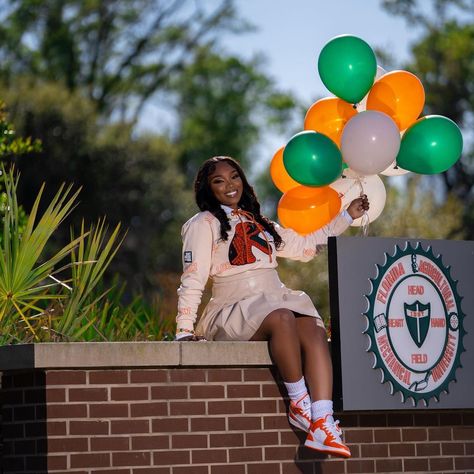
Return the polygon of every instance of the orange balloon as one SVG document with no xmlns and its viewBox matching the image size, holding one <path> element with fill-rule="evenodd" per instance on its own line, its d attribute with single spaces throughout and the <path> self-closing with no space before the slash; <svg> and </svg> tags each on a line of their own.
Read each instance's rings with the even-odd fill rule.
<svg viewBox="0 0 474 474">
<path fill-rule="evenodd" d="M 425 94 L 423 86 L 420 80 L 413 74 L 407 71 L 400 70 L 390 72 L 382 76 L 379 80 L 375 82 L 368 95 L 367 101 L 366 110 L 375 110 L 383 112 L 390 116 L 395 122 L 400 130 L 404 130 L 417 120 L 422 112 L 425 100 Z"/>
<path fill-rule="evenodd" d="M 304 130 L 313 130 L 329 137 L 340 147 L 341 137 L 344 126 L 353 116 L 357 114 L 357 110 L 351 105 L 343 100 L 335 97 L 330 97 L 317 100 L 308 110 L 304 122 Z"/>
<path fill-rule="evenodd" d="M 291 228 L 300 234 L 308 234 L 320 228 L 332 220 L 339 213 L 341 206 L 341 200 L 337 191 L 328 186 L 318 187 L 309 187 L 300 185 L 286 192 L 281 198 L 278 205 L 278 216 L 279 220 L 283 226 Z"/>
<path fill-rule="evenodd" d="M 284 147 L 281 147 L 275 154 L 272 159 L 270 166 L 270 174 L 273 182 L 278 189 L 283 193 L 295 187 L 300 185 L 299 183 L 289 176 L 284 166 L 283 159 L 283 153 Z"/>
</svg>

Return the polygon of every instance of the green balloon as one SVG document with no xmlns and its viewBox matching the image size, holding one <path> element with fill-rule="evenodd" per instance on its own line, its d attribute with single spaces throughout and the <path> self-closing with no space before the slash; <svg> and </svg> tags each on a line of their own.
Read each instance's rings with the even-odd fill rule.
<svg viewBox="0 0 474 474">
<path fill-rule="evenodd" d="M 463 147 L 463 140 L 461 132 L 455 122 L 446 117 L 438 115 L 433 115 L 422 118 L 409 127 L 402 138 L 400 149 L 396 159 L 397 165 L 407 170 L 422 174 L 434 174 L 444 172 L 449 168 L 460 158 Z"/>
<path fill-rule="evenodd" d="M 283 161 L 287 172 L 293 179 L 301 184 L 308 186 L 324 186 L 331 183 L 341 176 L 342 168 L 342 156 L 338 147 L 330 138 L 323 134 L 312 131 L 303 131 L 293 136 L 285 147 L 283 154 Z"/>
<path fill-rule="evenodd" d="M 377 63 L 375 55 L 371 47 L 363 40 L 355 36 L 349 35 L 343 35 L 335 37 L 331 40 L 323 47 L 318 60 L 318 68 L 322 81 L 329 90 L 338 97 L 350 103 L 356 104 L 365 96 L 372 86 L 374 81 L 377 69 Z"/>
</svg>

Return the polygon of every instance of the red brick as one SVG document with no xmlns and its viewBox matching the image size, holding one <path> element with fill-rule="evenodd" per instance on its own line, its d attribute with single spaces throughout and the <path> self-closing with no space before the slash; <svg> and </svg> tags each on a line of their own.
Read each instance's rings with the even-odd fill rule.
<svg viewBox="0 0 474 474">
<path fill-rule="evenodd" d="M 169 373 L 170 381 L 173 382 L 205 382 L 205 371 L 201 369 L 195 368 L 197 369 L 170 369 Z"/>
<path fill-rule="evenodd" d="M 205 402 L 196 402 L 187 401 L 183 402 L 170 402 L 170 415 L 203 415 L 206 413 L 205 408 Z"/>
<path fill-rule="evenodd" d="M 305 432 L 298 430 L 289 429 L 289 430 L 279 432 L 280 436 L 280 445 L 292 445 L 290 446 L 299 445 L 303 445 L 307 436 Z"/>
<path fill-rule="evenodd" d="M 452 440 L 452 432 L 451 428 L 443 427 L 437 428 L 439 427 L 428 428 L 428 437 L 430 441 L 448 441 Z"/>
<path fill-rule="evenodd" d="M 108 398 L 107 388 L 72 388 L 68 390 L 69 394 L 69 402 L 80 401 L 106 401 Z"/>
<path fill-rule="evenodd" d="M 404 470 L 407 471 L 417 471 L 428 472 L 429 462 L 428 464 L 428 459 L 424 459 L 417 458 L 415 459 L 404 459 Z"/>
<path fill-rule="evenodd" d="M 35 454 L 36 452 L 36 444 L 34 440 L 18 440 L 14 442 L 14 451 L 15 455 L 20 455 L 18 454 L 27 455 Z"/>
<path fill-rule="evenodd" d="M 83 452 L 88 450 L 88 443 L 87 438 L 50 438 L 48 441 L 48 450 L 50 453 L 67 452 Z"/>
<path fill-rule="evenodd" d="M 474 440 L 474 427 L 454 427 L 453 430 L 453 440 L 465 440 L 470 441 Z"/>
<path fill-rule="evenodd" d="M 257 416 L 250 417 L 240 416 L 234 417 L 228 417 L 228 426 L 230 431 L 237 431 L 262 430 L 262 419 Z"/>
<path fill-rule="evenodd" d="M 57 456 L 53 455 L 48 455 L 47 459 L 47 463 L 48 471 L 55 471 L 61 469 L 67 469 L 67 465 L 68 457 L 65 455 L 61 455 Z"/>
<path fill-rule="evenodd" d="M 394 413 L 387 413 L 387 425 L 390 427 L 406 427 L 413 426 L 414 422 L 413 413 L 401 413 L 398 412 Z"/>
<path fill-rule="evenodd" d="M 208 470 L 207 466 L 180 466 L 176 467 L 173 467 L 173 474 L 208 474 Z"/>
<path fill-rule="evenodd" d="M 276 384 L 268 384 L 268 383 L 262 385 L 262 397 L 271 398 L 282 398 L 284 395 Z"/>
<path fill-rule="evenodd" d="M 386 444 L 375 444 L 371 445 L 361 445 L 361 454 L 363 458 L 382 457 L 388 457 L 388 445 Z"/>
<path fill-rule="evenodd" d="M 264 432 L 254 433 L 245 433 L 245 446 L 265 446 L 278 445 L 279 441 L 278 432 L 268 432 Z"/>
<path fill-rule="evenodd" d="M 106 473 L 113 474 L 130 474 L 131 470 L 128 468 L 120 469 L 115 468 L 111 469 L 106 469 L 94 470 L 85 472 L 85 474 L 102 474 Z M 77 471 L 74 471 L 74 474 L 77 474 Z"/>
<path fill-rule="evenodd" d="M 118 451 L 123 451 L 131 449 L 130 448 L 129 436 L 119 437 L 114 437 L 110 436 L 104 437 L 99 437 L 95 436 L 90 438 L 91 447 L 91 451 L 103 451 L 107 452 Z"/>
<path fill-rule="evenodd" d="M 140 417 L 149 417 L 168 416 L 168 406 L 166 402 L 152 402 L 150 403 L 135 403 L 130 405 L 131 418 Z"/>
<path fill-rule="evenodd" d="M 69 434 L 76 435 L 86 435 L 109 434 L 109 421 L 97 420 L 95 421 L 71 421 L 70 423 Z"/>
<path fill-rule="evenodd" d="M 190 451 L 186 450 L 181 451 L 157 451 L 153 452 L 153 466 L 162 466 L 166 465 L 169 466 L 173 466 L 177 464 L 190 464 Z"/>
<path fill-rule="evenodd" d="M 275 380 L 270 369 L 244 369 L 243 373 L 244 377 L 244 381 L 270 381 L 275 382 Z"/>
<path fill-rule="evenodd" d="M 470 412 L 464 412 L 462 415 L 463 421 L 463 425 L 469 425 L 474 426 L 474 411 L 471 410 Z"/>
<path fill-rule="evenodd" d="M 275 463 L 259 463 L 257 464 L 248 464 L 247 467 L 247 474 L 272 474 L 279 473 L 280 471 L 280 465 Z"/>
<path fill-rule="evenodd" d="M 168 381 L 168 370 L 155 370 L 151 369 L 149 370 L 132 370 L 130 373 L 130 383 L 164 383 Z"/>
<path fill-rule="evenodd" d="M 237 433 L 225 433 L 221 434 L 209 434 L 209 447 L 231 447 L 244 446 L 244 441 L 243 434 Z"/>
<path fill-rule="evenodd" d="M 47 404 L 47 415 L 48 419 L 57 418 L 62 418 L 66 419 L 75 418 L 85 418 L 87 415 L 87 404 Z"/>
<path fill-rule="evenodd" d="M 226 422 L 225 418 L 221 417 L 207 417 L 205 418 L 191 418 L 191 431 L 193 432 L 206 431 L 204 432 L 215 431 L 226 431 Z"/>
<path fill-rule="evenodd" d="M 196 385 L 190 387 L 190 398 L 195 399 L 207 399 L 220 398 L 224 398 L 224 387 L 219 385 Z"/>
<path fill-rule="evenodd" d="M 378 459 L 374 462 L 376 463 L 375 472 L 380 473 L 384 472 L 399 473 L 403 472 L 403 467 L 401 459 L 386 459 L 382 460 Z"/>
<path fill-rule="evenodd" d="M 169 467 L 161 467 L 159 468 L 155 466 L 151 468 L 137 468 L 133 469 L 133 474 L 171 474 L 171 468 Z M 96 473 L 99 474 L 101 473 Z"/>
<path fill-rule="evenodd" d="M 170 445 L 169 436 L 165 435 L 149 435 L 147 436 L 136 436 L 132 438 L 132 450 L 148 450 L 169 449 Z"/>
<path fill-rule="evenodd" d="M 326 460 L 320 464 L 321 466 L 320 473 L 317 474 L 338 474 L 343 473 L 345 472 L 344 467 L 344 460 L 335 458 L 331 458 Z M 283 470 L 283 474 L 287 474 L 284 472 Z"/>
<path fill-rule="evenodd" d="M 439 415 L 439 419 L 440 425 L 451 426 L 458 425 L 462 425 L 463 423 L 463 417 L 461 413 L 456 413 L 452 411 L 448 412 L 450 413 L 440 413 Z"/>
<path fill-rule="evenodd" d="M 149 420 L 111 420 L 111 434 L 121 434 L 144 433 L 149 433 Z"/>
<path fill-rule="evenodd" d="M 188 432 L 188 418 L 164 418 L 162 419 L 152 419 L 152 432 L 157 433 L 164 432 L 168 433 L 175 432 Z"/>
<path fill-rule="evenodd" d="M 235 400 L 231 400 L 229 401 L 215 401 L 209 402 L 208 407 L 208 412 L 210 415 L 219 414 L 242 414 L 242 402 Z"/>
<path fill-rule="evenodd" d="M 3 406 L 10 405 L 16 405 L 24 403 L 24 391 L 22 390 L 9 390 L 2 388 L 2 395 L 1 399 Z"/>
<path fill-rule="evenodd" d="M 261 398 L 261 393 L 260 385 L 241 384 L 239 385 L 227 385 L 227 398 Z"/>
<path fill-rule="evenodd" d="M 442 443 L 441 447 L 442 451 L 442 455 L 463 455 L 464 453 L 464 444 L 462 443 Z"/>
<path fill-rule="evenodd" d="M 19 406 L 21 407 L 16 407 L 14 408 L 14 412 L 13 419 L 16 421 L 30 421 L 35 420 L 35 407 L 33 406 Z"/>
<path fill-rule="evenodd" d="M 192 460 L 192 464 L 204 464 L 208 465 L 216 463 L 223 463 L 227 462 L 227 449 L 201 449 L 199 450 L 193 450 L 191 453 Z"/>
<path fill-rule="evenodd" d="M 172 449 L 178 449 L 201 448 L 207 448 L 207 435 L 201 434 L 179 434 L 177 435 L 173 435 L 171 441 Z"/>
<path fill-rule="evenodd" d="M 49 421 L 46 423 L 47 431 L 47 435 L 50 436 L 56 436 L 65 435 L 66 433 L 66 428 L 67 426 L 65 421 L 57 422 L 53 421 Z"/>
<path fill-rule="evenodd" d="M 148 387 L 140 386 L 129 386 L 125 387 L 111 387 L 111 400 L 116 401 L 146 400 L 150 399 L 149 398 L 149 391 Z"/>
<path fill-rule="evenodd" d="M 277 405 L 276 406 L 276 401 L 272 400 L 268 400 L 264 399 L 265 400 L 244 400 L 244 413 L 275 413 Z"/>
<path fill-rule="evenodd" d="M 389 445 L 390 455 L 390 456 L 395 457 L 415 456 L 415 445 L 412 443 L 394 443 Z"/>
<path fill-rule="evenodd" d="M 380 472 L 375 470 L 375 464 L 374 460 L 368 460 L 348 459 L 346 462 L 346 467 L 347 473 L 361 473 L 368 474 L 366 473 Z M 401 466 L 401 461 L 400 464 Z"/>
<path fill-rule="evenodd" d="M 188 387 L 184 385 L 170 385 L 164 386 L 160 385 L 151 387 L 151 398 L 157 400 L 185 399 L 188 398 Z"/>
<path fill-rule="evenodd" d="M 242 381 L 242 369 L 207 369 L 207 382 L 238 382 Z"/>
<path fill-rule="evenodd" d="M 276 415 L 272 416 L 267 416 L 263 417 L 264 423 L 264 429 L 266 430 L 281 429 L 289 429 L 290 426 L 289 423 L 287 416 L 281 415 Z"/>
<path fill-rule="evenodd" d="M 294 459 L 297 448 L 295 447 L 264 447 L 265 456 L 265 460 L 283 460 Z"/>
<path fill-rule="evenodd" d="M 101 370 L 99 371 L 89 371 L 89 383 L 92 384 L 108 385 L 111 384 L 128 384 L 128 372 L 124 370 Z"/>
<path fill-rule="evenodd" d="M 358 415 L 354 414 L 342 413 L 335 413 L 335 418 L 340 420 L 341 424 L 344 428 L 348 428 L 352 427 L 356 428 L 360 428 L 359 423 Z"/>
<path fill-rule="evenodd" d="M 384 414 L 359 414 L 359 421 L 360 427 L 387 427 L 387 416 Z"/>
<path fill-rule="evenodd" d="M 465 451 L 467 455 L 469 455 L 474 454 L 474 443 L 465 443 Z"/>
<path fill-rule="evenodd" d="M 118 452 L 116 453 L 112 453 L 112 466 L 146 466 L 151 465 L 151 452 Z"/>
<path fill-rule="evenodd" d="M 59 371 L 46 371 L 45 378 L 45 382 L 46 386 L 57 385 L 61 385 L 86 384 L 86 371 L 64 370 Z"/>
<path fill-rule="evenodd" d="M 414 416 L 414 425 L 417 426 L 439 426 L 439 414 L 437 413 L 432 413 L 424 412 L 422 413 L 415 413 Z"/>
<path fill-rule="evenodd" d="M 351 443 L 373 443 L 374 439 L 374 430 L 368 429 L 363 429 L 359 430 L 355 429 L 345 429 L 344 432 L 344 437 L 346 442 Z"/>
<path fill-rule="evenodd" d="M 374 430 L 375 443 L 376 442 L 400 442 L 401 440 L 401 430 L 399 429 L 393 428 L 395 429 L 378 429 Z"/>
<path fill-rule="evenodd" d="M 243 465 L 217 465 L 211 466 L 211 474 L 245 474 L 245 464 L 241 464 Z M 192 474 L 194 473 L 189 473 Z"/>
<path fill-rule="evenodd" d="M 124 418 L 128 417 L 129 413 L 129 405 L 124 403 L 105 403 L 101 404 L 89 404 L 90 418 Z"/>
<path fill-rule="evenodd" d="M 66 398 L 66 390 L 63 388 L 47 388 L 46 391 L 46 402 L 49 403 L 56 403 L 65 402 Z"/>
<path fill-rule="evenodd" d="M 429 460 L 430 472 L 437 471 L 449 471 L 453 470 L 454 463 L 453 462 L 453 458 L 441 457 L 437 457 L 439 458 L 432 458 Z"/>
<path fill-rule="evenodd" d="M 94 453 L 90 454 L 71 454 L 70 459 L 70 467 L 73 468 L 104 467 L 111 467 L 110 460 L 110 454 L 106 453 Z"/>
<path fill-rule="evenodd" d="M 314 474 L 313 467 L 314 462 L 309 462 L 305 461 L 305 462 L 298 461 L 296 462 L 286 463 L 282 463 L 282 474 Z M 326 465 L 328 463 L 318 463 L 317 472 L 319 474 Z M 334 472 L 344 472 L 344 470 L 340 471 L 331 471 L 331 474 Z"/>
<path fill-rule="evenodd" d="M 416 446 L 416 455 L 419 456 L 435 456 L 440 455 L 440 444 L 438 443 L 417 443 Z"/>
<path fill-rule="evenodd" d="M 455 465 L 455 469 L 458 470 L 474 470 L 474 457 L 462 457 L 460 458 L 454 458 Z"/>
<path fill-rule="evenodd" d="M 427 430 L 423 428 L 411 428 L 409 429 L 402 429 L 402 440 L 405 441 L 425 441 L 428 439 L 427 436 Z"/>
<path fill-rule="evenodd" d="M 243 462 L 262 461 L 262 448 L 251 448 L 248 447 L 240 449 L 229 449 L 229 463 L 239 462 Z"/>
<path fill-rule="evenodd" d="M 32 404 L 41 403 L 44 399 L 44 390 L 42 389 L 25 389 L 23 393 L 24 401 L 27 404 Z M 14 400 L 13 403 L 17 404 L 18 400 Z"/>
</svg>

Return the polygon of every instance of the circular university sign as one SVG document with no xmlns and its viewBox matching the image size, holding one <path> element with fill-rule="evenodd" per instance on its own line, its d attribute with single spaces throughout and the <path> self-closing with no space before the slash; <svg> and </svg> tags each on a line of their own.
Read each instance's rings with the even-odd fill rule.
<svg viewBox="0 0 474 474">
<path fill-rule="evenodd" d="M 414 248 L 408 242 L 404 251 L 396 245 L 393 257 L 385 253 L 385 264 L 376 265 L 378 272 L 376 278 L 370 280 L 372 284 L 372 292 L 366 296 L 369 303 L 367 313 L 368 325 L 365 333 L 370 337 L 370 345 L 368 349 L 375 357 L 374 367 L 382 370 L 382 383 L 388 381 L 391 385 L 391 393 L 400 392 L 403 402 L 411 397 L 415 406 L 422 399 L 426 406 L 432 397 L 438 401 L 441 391 L 448 392 L 449 381 L 455 380 L 456 368 L 461 367 L 460 356 L 464 350 L 463 343 L 464 330 L 460 296 L 457 291 L 457 282 L 451 278 L 450 268 L 443 264 L 441 256 L 435 256 L 430 246 L 425 252 L 420 243 Z"/>
</svg>

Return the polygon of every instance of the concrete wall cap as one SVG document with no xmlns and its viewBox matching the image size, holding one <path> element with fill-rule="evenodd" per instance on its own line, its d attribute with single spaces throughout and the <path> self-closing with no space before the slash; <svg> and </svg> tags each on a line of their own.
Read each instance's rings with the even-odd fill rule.
<svg viewBox="0 0 474 474">
<path fill-rule="evenodd" d="M 19 370 L 35 368 L 42 369 L 67 368 L 73 369 L 95 367 L 144 367 L 209 366 L 253 366 L 272 365 L 268 350 L 268 344 L 263 342 L 168 342 L 98 342 L 48 343 L 9 345 L 0 347 L 0 370 Z"/>
</svg>

